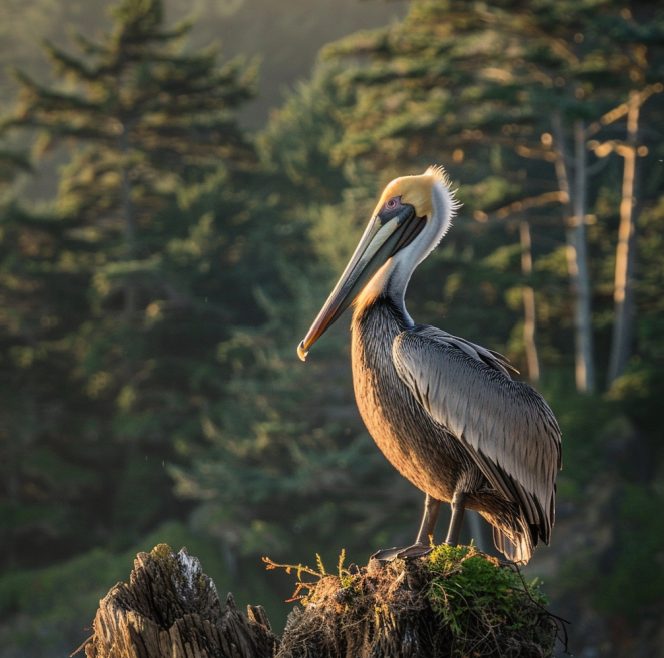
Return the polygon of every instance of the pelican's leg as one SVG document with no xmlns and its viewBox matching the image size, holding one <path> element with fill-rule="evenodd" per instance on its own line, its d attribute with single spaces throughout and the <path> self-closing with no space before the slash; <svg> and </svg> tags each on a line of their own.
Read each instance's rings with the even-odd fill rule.
<svg viewBox="0 0 664 658">
<path fill-rule="evenodd" d="M 447 536 L 445 540 L 445 544 L 456 546 L 458 542 L 464 514 L 465 507 L 466 493 L 456 491 L 454 494 L 451 503 L 452 514 L 448 530 Z"/>
<path fill-rule="evenodd" d="M 405 559 L 410 559 L 424 556 L 431 552 L 431 548 L 429 539 L 433 534 L 439 511 L 440 505 L 440 501 L 426 494 L 424 508 L 424 513 L 416 541 L 413 545 L 405 547 L 395 547 L 378 551 L 370 557 L 385 562 L 391 561 L 396 558 Z"/>
<path fill-rule="evenodd" d="M 425 497 L 424 511 L 419 531 L 416 540 L 416 544 L 428 545 L 432 542 L 428 539 L 433 535 L 438 516 L 441 502 L 427 494 Z"/>
</svg>

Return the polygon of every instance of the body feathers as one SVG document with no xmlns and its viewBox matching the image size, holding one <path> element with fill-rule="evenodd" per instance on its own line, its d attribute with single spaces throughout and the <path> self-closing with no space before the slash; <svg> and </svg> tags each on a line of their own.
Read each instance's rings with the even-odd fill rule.
<svg viewBox="0 0 664 658">
<path fill-rule="evenodd" d="M 366 425 L 380 449 L 399 472 L 421 490 L 438 500 L 451 501 L 455 491 L 468 494 L 467 508 L 476 510 L 494 526 L 494 540 L 498 549 L 515 561 L 527 562 L 539 538 L 548 543 L 554 518 L 555 475 L 560 466 L 560 431 L 551 410 L 539 394 L 526 384 L 510 379 L 511 366 L 502 356 L 431 326 L 414 325 L 400 305 L 383 296 L 356 310 L 353 319 L 353 370 L 357 403 Z"/>
</svg>

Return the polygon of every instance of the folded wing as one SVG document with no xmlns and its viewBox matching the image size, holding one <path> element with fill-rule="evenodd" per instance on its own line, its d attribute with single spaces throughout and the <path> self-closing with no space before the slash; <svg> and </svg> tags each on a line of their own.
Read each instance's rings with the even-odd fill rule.
<svg viewBox="0 0 664 658">
<path fill-rule="evenodd" d="M 555 477 L 561 465 L 561 439 L 560 430 L 551 409 L 540 395 L 528 385 L 511 379 L 510 371 L 514 371 L 505 357 L 431 326 L 417 326 L 400 334 L 394 341 L 392 354 L 397 373 L 426 412 L 456 438 L 463 445 L 491 485 L 506 498 L 519 506 L 527 522 L 544 541 L 548 543 L 554 519 Z"/>
</svg>

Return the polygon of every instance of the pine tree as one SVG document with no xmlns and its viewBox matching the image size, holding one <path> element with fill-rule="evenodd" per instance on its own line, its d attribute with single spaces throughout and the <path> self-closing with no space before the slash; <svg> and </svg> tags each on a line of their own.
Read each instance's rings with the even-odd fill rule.
<svg viewBox="0 0 664 658">
<path fill-rule="evenodd" d="M 123 310 L 130 315 L 143 308 L 147 291 L 155 285 L 146 275 L 161 232 L 170 230 L 154 220 L 154 215 L 166 203 L 174 200 L 179 185 L 197 181 L 206 172 L 214 171 L 219 161 L 241 165 L 251 159 L 251 151 L 235 122 L 232 110 L 251 96 L 254 70 L 235 60 L 217 69 L 215 51 L 186 54 L 177 46 L 192 26 L 186 24 L 164 29 L 161 1 L 125 0 L 113 9 L 114 29 L 101 44 L 79 35 L 80 58 L 47 44 L 47 52 L 62 83 L 55 88 L 44 88 L 24 73 L 17 74 L 21 84 L 20 101 L 13 120 L 6 123 L 6 127 L 28 127 L 42 130 L 42 150 L 64 140 L 74 145 L 74 157 L 62 181 L 58 201 L 63 213 L 74 218 L 88 233 L 90 241 L 106 240 L 106 269 L 121 288 Z"/>
<path fill-rule="evenodd" d="M 231 333 L 223 327 L 241 306 L 231 263 L 243 238 L 244 198 L 231 192 L 251 170 L 256 156 L 236 122 L 237 108 L 252 94 L 255 69 L 236 60 L 218 66 L 215 51 L 188 53 L 181 46 L 191 25 L 166 26 L 160 0 L 122 0 L 113 10 L 113 30 L 97 43 L 79 35 L 80 56 L 46 45 L 58 83 L 42 86 L 25 73 L 17 74 L 22 88 L 17 108 L 1 125 L 6 133 L 22 129 L 38 132 L 37 154 L 61 144 L 70 150 L 70 161 L 63 170 L 56 200 L 50 209 L 18 209 L 7 225 L 2 244 L 3 291 L 13 295 L 3 328 L 5 385 L 11 404 L 7 425 L 15 470 L 5 500 L 22 501 L 26 530 L 14 539 L 13 550 L 25 562 L 39 561 L 34 536 L 49 536 L 52 556 L 82 548 L 114 530 L 114 542 L 124 543 L 165 513 L 179 513 L 163 463 L 176 458 L 176 446 L 199 438 L 197 397 L 191 380 L 207 368 L 216 343 Z M 225 265 L 217 281 L 211 281 L 204 269 Z M 29 506 L 54 505 L 52 512 L 30 515 Z M 30 526 L 30 519 L 51 518 L 46 525 Z M 211 202 L 209 189 L 219 187 Z M 223 295 L 225 284 L 234 293 Z"/>
<path fill-rule="evenodd" d="M 575 4 L 543 2 L 526 11 L 520 2 L 467 3 L 433 0 L 415 2 L 403 23 L 350 37 L 326 48 L 326 59 L 346 63 L 346 69 L 335 77 L 338 87 L 355 95 L 350 106 L 339 112 L 344 135 L 334 150 L 339 162 L 359 158 L 373 170 L 388 168 L 396 174 L 405 162 L 447 161 L 463 181 L 469 209 L 483 218 L 516 215 L 526 210 L 552 218 L 562 209 L 569 279 L 574 301 L 575 366 L 577 389 L 590 392 L 595 386 L 591 301 L 593 296 L 586 224 L 592 199 L 591 164 L 587 144 L 591 122 L 597 122 L 633 85 L 636 64 L 649 67 L 643 43 L 657 43 L 659 27 L 612 0 Z M 646 77 L 658 76 L 652 66 Z"/>
</svg>

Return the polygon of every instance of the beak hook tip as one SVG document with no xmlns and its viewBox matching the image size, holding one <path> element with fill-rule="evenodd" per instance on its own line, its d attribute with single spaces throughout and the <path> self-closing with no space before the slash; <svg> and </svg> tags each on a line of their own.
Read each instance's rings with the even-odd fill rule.
<svg viewBox="0 0 664 658">
<path fill-rule="evenodd" d="M 308 351 L 304 349 L 304 341 L 301 341 L 298 346 L 297 349 L 297 354 L 301 361 L 306 361 L 306 356 L 307 358 Z"/>
</svg>

